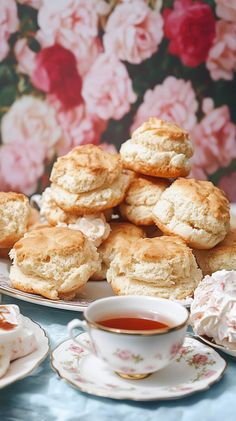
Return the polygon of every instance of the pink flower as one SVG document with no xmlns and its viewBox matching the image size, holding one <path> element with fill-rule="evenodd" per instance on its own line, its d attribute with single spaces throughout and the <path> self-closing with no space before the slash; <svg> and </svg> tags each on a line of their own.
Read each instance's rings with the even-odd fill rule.
<svg viewBox="0 0 236 421">
<path fill-rule="evenodd" d="M 8 40 L 11 34 L 17 31 L 19 24 L 19 22 L 17 14 L 17 9 L 16 5 L 15 0 L 1 0 L 0 3 L 0 61 L 2 61 L 7 55 L 9 51 L 9 49 Z"/>
<path fill-rule="evenodd" d="M 208 99 L 203 100 L 203 111 L 206 113 L 200 123 L 195 126 L 191 133 L 193 142 L 195 146 L 195 154 L 193 158 L 193 163 L 203 171 L 208 174 L 212 174 L 220 167 L 227 167 L 236 156 L 236 127 L 230 119 L 229 107 L 225 105 L 218 108 L 214 108 L 213 100 Z M 196 177 L 196 172 L 194 167 L 193 172 Z"/>
<path fill-rule="evenodd" d="M 115 354 L 117 357 L 123 360 L 128 360 L 132 359 L 132 353 L 130 351 L 126 350 L 117 350 Z"/>
<path fill-rule="evenodd" d="M 105 50 L 109 53 L 115 54 L 119 59 L 128 61 L 137 64 L 150 57 L 157 49 L 163 37 L 163 22 L 161 14 L 157 11 L 152 11 L 143 0 L 133 0 L 131 1 L 122 3 L 117 5 L 107 21 L 104 39 Z"/>
<path fill-rule="evenodd" d="M 220 181 L 218 185 L 221 189 L 225 191 L 225 193 L 228 198 L 230 202 L 236 202 L 236 170 L 228 175 L 223 176 Z"/>
<path fill-rule="evenodd" d="M 18 3 L 26 5 L 32 7 L 36 9 L 38 9 L 42 6 L 43 2 L 43 0 L 17 0 Z"/>
<path fill-rule="evenodd" d="M 114 56 L 109 56 L 106 54 L 101 54 L 95 62 L 85 77 L 82 94 L 85 100 L 89 112 L 96 115 L 102 119 L 107 120 L 110 118 L 117 119 L 121 119 L 130 109 L 130 104 L 136 101 L 136 96 L 132 88 L 132 84 L 125 66 Z"/>
<path fill-rule="evenodd" d="M 208 361 L 208 357 L 206 355 L 200 354 L 195 354 L 192 358 L 192 360 L 191 360 L 193 364 L 198 365 L 205 365 Z"/>
<path fill-rule="evenodd" d="M 10 144 L 1 146 L 0 151 L 0 180 L 1 186 L 0 188 L 6 191 L 11 190 L 29 195 L 30 195 L 36 191 L 38 179 L 42 176 L 44 169 L 43 161 L 44 159 L 44 151 L 41 144 L 35 144 L 33 148 L 30 143 L 23 140 L 16 140 L 15 142 Z"/>
<path fill-rule="evenodd" d="M 182 344 L 182 342 L 177 342 L 173 344 L 171 348 L 170 353 L 171 358 L 174 358 L 178 352 L 181 348 Z"/>
<path fill-rule="evenodd" d="M 137 112 L 130 132 L 132 132 L 151 116 L 168 120 L 176 123 L 188 130 L 192 129 L 196 122 L 196 113 L 198 106 L 195 93 L 193 89 L 190 81 L 186 81 L 182 79 L 178 79 L 173 76 L 168 76 L 161 85 L 156 85 L 153 90 L 146 91 L 143 102 Z"/>
<path fill-rule="evenodd" d="M 95 56 L 98 31 L 98 20 L 100 14 L 105 14 L 107 5 L 104 0 L 60 0 L 54 1 L 48 0 L 44 0 L 43 4 L 39 11 L 38 18 L 38 22 L 40 29 L 37 34 L 37 39 L 44 48 L 55 44 L 59 44 L 68 49 L 76 56 L 79 64 L 79 71 L 84 67 L 89 67 L 83 63 L 91 62 L 91 58 Z"/>
<path fill-rule="evenodd" d="M 221 79 L 232 80 L 234 76 L 234 71 L 236 71 L 236 41 L 235 43 L 236 35 L 236 23 L 232 23 L 221 20 L 216 22 L 216 35 L 212 46 L 209 52 L 208 57 L 206 62 L 206 66 L 208 69 L 213 80 L 217 80 Z"/>
<path fill-rule="evenodd" d="M 27 142 L 31 145 L 32 149 L 37 147 L 39 144 L 44 150 L 44 156 L 50 159 L 55 152 L 55 148 L 61 139 L 61 130 L 58 126 L 56 119 L 56 115 L 55 111 L 47 102 L 32 96 L 24 96 L 14 102 L 9 111 L 3 116 L 1 129 L 2 133 L 2 142 L 6 144 L 9 143 L 14 143 L 18 139 Z"/>
<path fill-rule="evenodd" d="M 228 21 L 232 21 L 236 22 L 236 4 L 235 0 L 215 0 L 216 4 L 216 13 L 219 17 L 224 19 Z"/>
<path fill-rule="evenodd" d="M 35 68 L 35 64 L 36 54 L 29 48 L 27 43 L 27 39 L 23 38 L 17 40 L 14 46 L 14 51 L 16 59 L 18 63 L 18 70 L 22 73 L 26 74 L 29 76 L 31 76 Z"/>
<path fill-rule="evenodd" d="M 56 113 L 55 113 L 58 126 L 60 127 L 62 134 L 61 139 L 56 148 L 59 155 L 63 155 L 67 153 L 76 146 L 89 143 L 98 144 L 102 133 L 105 130 L 107 122 L 103 120 L 96 116 L 88 112 L 84 104 L 79 105 L 79 106 L 67 111 L 63 109 L 59 101 L 53 96 L 49 96 L 48 101 L 53 108 L 55 109 Z"/>
</svg>

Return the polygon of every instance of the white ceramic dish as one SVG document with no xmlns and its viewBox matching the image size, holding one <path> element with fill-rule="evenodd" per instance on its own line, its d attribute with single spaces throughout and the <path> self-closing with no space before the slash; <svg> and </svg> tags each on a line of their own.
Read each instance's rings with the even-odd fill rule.
<svg viewBox="0 0 236 421">
<path fill-rule="evenodd" d="M 214 341 L 214 340 L 204 336 L 196 336 L 199 338 L 208 345 L 224 353 L 236 358 L 236 350 L 232 350 L 225 347 L 221 345 L 216 344 Z"/>
<path fill-rule="evenodd" d="M 53 300 L 42 297 L 38 295 L 25 292 L 15 289 L 10 286 L 9 275 L 9 270 L 10 264 L 6 260 L 0 259 L 0 292 L 12 297 L 28 302 L 44 306 L 74 311 L 83 311 L 87 308 L 89 304 L 97 299 L 107 297 L 115 295 L 114 294 L 109 284 L 105 281 L 89 281 L 81 290 L 79 295 L 75 299 L 71 301 L 59 300 Z M 193 298 L 188 298 L 184 300 L 175 300 L 185 306 L 190 307 Z"/>
<path fill-rule="evenodd" d="M 51 363 L 52 367 L 58 374 L 63 379 L 81 391 L 93 395 L 116 399 L 126 399 L 138 401 L 161 400 L 168 400 L 182 398 L 197 392 L 208 389 L 211 385 L 220 380 L 224 373 L 226 366 L 225 360 L 215 351 L 211 348 L 193 338 L 186 337 L 184 344 L 175 361 L 167 367 L 142 380 L 126 380 L 121 378 L 107 367 L 107 365 L 81 346 L 76 346 L 72 340 L 68 340 L 59 345 L 52 353 L 51 358 Z M 87 332 L 81 335 L 81 342 L 89 345 L 89 338 Z"/>
<path fill-rule="evenodd" d="M 11 362 L 10 366 L 6 373 L 0 380 L 0 389 L 5 387 L 31 374 L 35 368 L 37 368 L 46 357 L 49 352 L 49 340 L 44 330 L 36 323 L 30 319 L 23 316 L 24 326 L 34 332 L 34 334 L 37 340 L 37 348 L 35 351 L 28 355 Z"/>
</svg>

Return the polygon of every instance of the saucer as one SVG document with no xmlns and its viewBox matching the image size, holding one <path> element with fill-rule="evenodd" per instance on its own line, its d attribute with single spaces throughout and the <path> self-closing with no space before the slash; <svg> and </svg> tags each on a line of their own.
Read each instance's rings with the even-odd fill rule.
<svg viewBox="0 0 236 421">
<path fill-rule="evenodd" d="M 175 361 L 165 368 L 157 372 L 142 380 L 125 380 L 121 378 L 116 374 L 103 362 L 94 355 L 82 347 L 75 345 L 72 340 L 67 340 L 58 346 L 51 354 L 51 363 L 52 367 L 58 374 L 63 379 L 81 391 L 93 395 L 116 399 L 126 399 L 138 401 L 144 401 L 182 398 L 197 392 L 208 389 L 211 385 L 220 380 L 224 373 L 226 366 L 225 360 L 213 349 L 193 338 L 186 337 L 184 344 L 179 353 Z M 86 344 L 90 343 L 89 337 L 87 333 L 82 333 L 81 336 L 82 343 Z"/>
<path fill-rule="evenodd" d="M 49 351 L 49 340 L 44 330 L 36 323 L 30 319 L 22 315 L 24 326 L 25 327 L 33 332 L 37 340 L 37 349 L 30 354 L 24 357 L 15 360 L 11 362 L 9 368 L 3 377 L 0 378 L 0 389 L 5 387 L 31 374 L 35 368 L 37 368 L 46 357 Z"/>
<path fill-rule="evenodd" d="M 214 339 L 210 338 L 206 336 L 204 336 L 198 335 L 197 337 L 210 346 L 214 348 L 235 358 L 236 358 L 236 350 L 232 350 L 225 347 L 221 345 L 215 343 Z"/>
</svg>

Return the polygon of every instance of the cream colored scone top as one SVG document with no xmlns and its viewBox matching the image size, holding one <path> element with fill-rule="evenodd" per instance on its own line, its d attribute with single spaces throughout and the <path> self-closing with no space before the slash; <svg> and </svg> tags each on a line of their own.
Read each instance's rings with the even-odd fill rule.
<svg viewBox="0 0 236 421">
<path fill-rule="evenodd" d="M 54 226 L 64 227 L 81 231 L 97 247 L 107 238 L 110 232 L 110 225 L 106 221 L 104 214 L 102 213 L 80 216 L 63 211 L 55 202 L 52 197 L 51 190 L 50 188 L 47 188 L 42 195 L 41 208 L 40 212 L 42 217 L 46 219 L 50 224 Z"/>
<path fill-rule="evenodd" d="M 120 206 L 120 210 L 121 214 L 124 218 L 137 225 L 153 225 L 154 223 L 152 214 L 152 210 L 155 205 L 163 192 L 169 185 L 168 181 L 142 176 L 137 176 L 132 181 L 129 187 L 125 197 L 124 202 Z"/>
<path fill-rule="evenodd" d="M 94 245 L 79 231 L 71 230 L 64 228 L 51 227 L 28 232 L 23 238 L 16 243 L 10 253 L 10 257 L 14 260 L 10 270 L 10 280 L 13 287 L 17 289 L 31 293 L 40 294 L 45 297 L 52 299 L 72 299 L 77 293 L 86 283 L 92 274 L 100 269 L 99 256 Z"/>
<path fill-rule="evenodd" d="M 190 171 L 190 164 L 189 160 L 193 154 L 193 149 L 188 132 L 176 125 L 170 122 L 158 119 L 153 117 L 143 124 L 133 132 L 131 138 L 121 145 L 120 152 L 124 166 L 129 169 L 146 175 L 167 178 L 175 178 L 181 176 L 187 176 Z"/>
<path fill-rule="evenodd" d="M 23 236 L 27 229 L 29 223 L 30 217 L 30 207 L 28 198 L 22 194 L 11 192 L 0 192 L 0 248 L 11 248 L 14 244 L 17 241 Z"/>
<path fill-rule="evenodd" d="M 207 275 L 198 286 L 194 293 L 194 299 L 191 305 L 191 322 L 194 332 L 198 335 L 205 335 L 210 338 L 213 338 L 216 344 L 222 345 L 229 349 L 236 351 L 236 331 L 235 327 L 236 323 L 236 271 L 231 271 L 222 270 L 214 273 L 211 276 Z"/>
<path fill-rule="evenodd" d="M 111 262 L 119 251 L 122 248 L 126 245 L 136 241 L 137 239 L 146 237 L 144 230 L 141 228 L 129 223 L 115 222 L 110 223 L 111 231 L 109 236 L 102 244 L 98 249 L 99 254 L 101 263 L 101 270 L 92 276 L 92 280 L 102 280 L 106 278 L 106 274 Z"/>
<path fill-rule="evenodd" d="M 229 230 L 229 223 L 230 219 L 229 208 L 229 203 L 222 190 L 216 187 L 210 182 L 191 179 L 180 178 L 164 191 L 159 200 L 153 209 L 153 215 L 155 223 L 165 234 L 172 235 L 177 235 L 183 239 L 187 244 L 194 248 L 201 249 L 210 249 L 223 240 Z"/>
<path fill-rule="evenodd" d="M 161 297 L 171 299 L 184 299 L 192 295 L 195 289 L 202 278 L 202 272 L 198 267 L 192 252 L 180 238 L 163 236 L 161 237 L 141 239 L 137 240 L 128 247 L 125 247 L 117 253 L 114 259 L 113 259 L 107 272 L 107 280 L 111 285 L 114 292 L 119 295 L 145 295 Z"/>
<path fill-rule="evenodd" d="M 120 158 L 118 154 L 111 154 L 94 145 L 85 145 L 76 147 L 66 155 L 58 158 L 53 167 L 50 179 L 52 183 L 56 184 L 63 189 L 75 194 L 96 190 L 113 183 L 117 177 L 121 174 L 122 166 Z"/>
<path fill-rule="evenodd" d="M 203 273 L 203 275 L 210 275 L 215 272 L 224 269 L 229 271 L 232 270 L 236 270 L 236 228 L 231 228 L 229 232 L 226 236 L 224 240 L 218 244 L 213 248 L 209 250 L 194 250 L 193 252 L 197 261 L 197 262 Z"/>
<path fill-rule="evenodd" d="M 78 215 L 92 214 L 105 211 L 107 209 L 115 207 L 123 201 L 126 192 L 128 188 L 133 177 L 132 173 L 126 170 L 123 170 L 119 177 L 111 184 L 95 190 L 79 194 L 71 193 L 57 185 L 52 183 L 51 186 L 52 195 L 53 199 L 57 204 L 60 207 L 66 212 L 75 213 Z"/>
</svg>

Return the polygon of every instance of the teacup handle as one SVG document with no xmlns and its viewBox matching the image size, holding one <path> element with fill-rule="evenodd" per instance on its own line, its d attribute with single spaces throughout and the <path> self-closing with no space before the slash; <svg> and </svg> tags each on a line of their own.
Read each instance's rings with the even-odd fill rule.
<svg viewBox="0 0 236 421">
<path fill-rule="evenodd" d="M 84 344 L 80 337 L 82 335 L 77 335 L 77 337 L 74 333 L 74 330 L 80 328 L 85 332 L 88 332 L 87 325 L 86 321 L 82 321 L 78 319 L 75 319 L 69 322 L 67 327 L 71 338 L 73 340 L 83 348 L 87 350 L 91 353 L 91 352 L 94 353 L 94 352 L 91 346 Z"/>
</svg>

